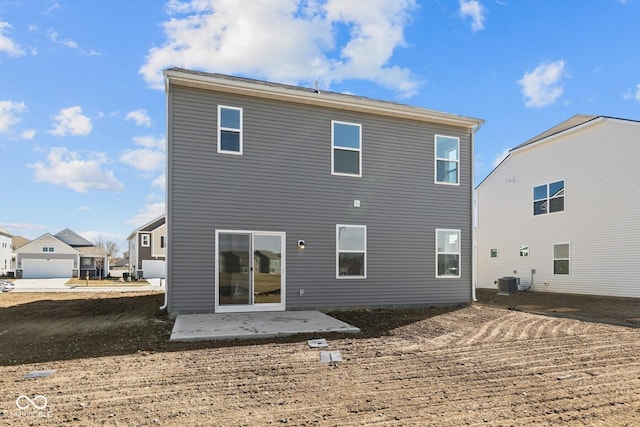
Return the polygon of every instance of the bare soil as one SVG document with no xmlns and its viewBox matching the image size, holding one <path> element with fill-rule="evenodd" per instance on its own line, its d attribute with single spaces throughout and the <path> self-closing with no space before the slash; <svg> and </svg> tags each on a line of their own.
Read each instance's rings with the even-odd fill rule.
<svg viewBox="0 0 640 427">
<path fill-rule="evenodd" d="M 55 425 L 84 426 L 172 425 L 233 426 L 296 425 L 340 426 L 349 425 L 408 426 L 437 425 L 570 425 L 627 426 L 640 425 L 640 300 L 594 297 L 527 292 L 504 296 L 488 290 L 478 290 L 478 302 L 470 306 L 411 310 L 363 310 L 331 314 L 362 329 L 359 335 L 300 336 L 256 341 L 170 343 L 168 339 L 173 323 L 159 308 L 163 301 L 162 293 L 2 293 L 0 302 L 0 425 Z M 325 337 L 331 346 L 326 350 L 341 352 L 342 362 L 321 363 L 318 349 L 308 348 L 307 339 Z M 44 378 L 24 379 L 24 374 L 41 370 L 56 371 Z"/>
</svg>

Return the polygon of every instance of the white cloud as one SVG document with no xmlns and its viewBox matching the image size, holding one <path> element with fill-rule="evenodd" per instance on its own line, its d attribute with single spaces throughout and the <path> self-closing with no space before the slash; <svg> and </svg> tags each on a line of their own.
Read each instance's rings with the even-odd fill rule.
<svg viewBox="0 0 640 427">
<path fill-rule="evenodd" d="M 635 97 L 636 101 L 640 102 L 640 84 L 638 84 L 637 87 L 636 94 L 635 92 Z"/>
<path fill-rule="evenodd" d="M 20 122 L 20 117 L 17 115 L 24 112 L 28 109 L 27 108 L 24 102 L 4 101 L 0 101 L 0 133 L 5 133 L 9 131 L 12 127 Z"/>
<path fill-rule="evenodd" d="M 8 55 L 16 57 L 25 55 L 25 52 L 12 40 L 3 34 L 7 29 L 11 29 L 13 27 L 7 22 L 0 22 L 0 52 L 6 52 Z"/>
<path fill-rule="evenodd" d="M 165 144 L 164 139 L 158 139 L 151 136 L 145 137 L 134 137 L 134 143 L 143 148 L 125 151 L 120 157 L 120 161 L 121 161 L 143 171 L 150 172 L 163 169 L 164 168 L 165 160 Z"/>
<path fill-rule="evenodd" d="M 460 0 L 459 4 L 460 6 L 459 12 L 462 17 L 470 17 L 472 20 L 472 30 L 475 32 L 484 29 L 484 23 L 486 8 L 477 0 Z"/>
<path fill-rule="evenodd" d="M 66 39 L 62 40 L 58 39 L 59 35 L 55 30 L 49 29 L 46 33 L 46 34 L 52 42 L 65 46 L 69 48 L 76 49 L 80 46 L 74 41 L 70 39 Z"/>
<path fill-rule="evenodd" d="M 509 154 L 509 150 L 507 149 L 505 149 L 494 158 L 493 165 L 492 163 L 493 168 L 497 167 L 508 155 Z"/>
<path fill-rule="evenodd" d="M 75 106 L 60 110 L 60 113 L 54 117 L 55 123 L 53 124 L 53 128 L 49 133 L 58 136 L 65 136 L 69 134 L 77 136 L 86 136 L 92 131 L 92 124 L 90 118 L 82 114 L 82 110 L 80 106 Z"/>
<path fill-rule="evenodd" d="M 417 92 L 418 84 L 410 70 L 389 64 L 395 49 L 404 45 L 403 30 L 410 20 L 410 12 L 416 7 L 415 0 L 387 0 L 353 1 L 331 0 L 317 1 L 285 0 L 259 1 L 195 0 L 183 3 L 173 0 L 168 3 L 168 12 L 173 16 L 162 24 L 166 39 L 165 45 L 150 50 L 140 72 L 148 83 L 157 88 L 163 88 L 162 69 L 174 66 L 231 74 L 250 74 L 273 81 L 292 83 L 322 81 L 324 86 L 346 79 L 362 79 L 372 81 L 396 91 L 403 96 L 411 96 Z"/>
<path fill-rule="evenodd" d="M 63 147 L 54 147 L 49 152 L 46 162 L 37 162 L 28 166 L 34 170 L 34 178 L 36 182 L 43 182 L 70 188 L 78 192 L 83 193 L 91 190 L 114 191 L 121 191 L 124 187 L 122 183 L 116 179 L 112 171 L 103 167 L 109 161 L 104 153 L 90 153 L 85 160 L 76 152 L 72 152 Z"/>
<path fill-rule="evenodd" d="M 564 90 L 562 85 L 561 80 L 565 75 L 565 60 L 559 60 L 551 63 L 542 63 L 535 68 L 532 72 L 525 72 L 524 76 L 516 82 L 521 86 L 521 93 L 525 96 L 526 100 L 525 104 L 527 107 L 540 108 L 552 104 L 562 95 Z"/>
<path fill-rule="evenodd" d="M 159 176 L 152 182 L 152 187 L 156 187 L 162 190 L 166 190 L 166 174 L 163 174 Z"/>
<path fill-rule="evenodd" d="M 134 227 L 140 227 L 146 224 L 162 215 L 166 213 L 166 204 L 162 201 L 157 201 L 155 194 L 148 197 L 147 202 L 143 208 L 133 217 L 124 221 L 129 224 L 130 224 Z"/>
<path fill-rule="evenodd" d="M 36 131 L 33 129 L 27 129 L 20 133 L 21 138 L 28 140 L 32 140 L 35 136 L 36 135 Z"/>
<path fill-rule="evenodd" d="M 129 112 L 126 117 L 126 120 L 134 120 L 137 126 L 141 126 L 150 127 L 152 123 L 150 118 L 147 114 L 146 110 L 142 109 L 139 109 L 134 111 Z"/>
</svg>

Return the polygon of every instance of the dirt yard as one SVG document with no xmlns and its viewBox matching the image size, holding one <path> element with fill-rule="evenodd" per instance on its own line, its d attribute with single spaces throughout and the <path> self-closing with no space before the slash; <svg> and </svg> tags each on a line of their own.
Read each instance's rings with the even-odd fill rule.
<svg viewBox="0 0 640 427">
<path fill-rule="evenodd" d="M 409 426 L 508 425 L 559 425 L 624 426 L 640 425 L 640 305 L 638 300 L 531 293 L 500 296 L 494 291 L 480 291 L 478 304 L 464 307 L 390 311 L 368 310 L 332 314 L 363 329 L 357 336 L 325 336 L 332 350 L 339 351 L 344 361 L 331 364 L 321 362 L 318 349 L 309 348 L 306 340 L 320 336 L 301 336 L 266 341 L 240 342 L 168 343 L 172 322 L 158 309 L 163 299 L 162 293 L 102 294 L 80 293 L 38 294 L 0 293 L 0 425 L 137 426 L 167 425 L 240 426 L 287 425 L 347 426 L 351 425 Z M 43 370 L 55 370 L 47 377 L 24 379 L 25 374 Z"/>
</svg>

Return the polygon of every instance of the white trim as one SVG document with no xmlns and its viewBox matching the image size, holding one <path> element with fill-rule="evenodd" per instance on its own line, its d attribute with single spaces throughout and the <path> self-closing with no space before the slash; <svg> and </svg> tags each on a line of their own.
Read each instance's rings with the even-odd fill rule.
<svg viewBox="0 0 640 427">
<path fill-rule="evenodd" d="M 434 134 L 434 183 L 440 185 L 460 186 L 461 177 L 460 164 L 461 166 L 460 157 L 460 138 L 453 136 L 438 134 Z M 443 138 L 454 139 L 457 141 L 457 159 L 454 160 L 446 158 L 438 158 L 438 139 L 439 137 Z M 438 181 L 438 161 L 454 162 L 457 164 L 456 169 L 456 182 L 454 183 L 443 181 Z"/>
<path fill-rule="evenodd" d="M 460 278 L 461 276 L 462 255 L 461 240 L 461 229 L 435 229 L 435 278 L 441 278 L 445 279 Z M 454 276 L 455 275 L 438 275 L 438 256 L 442 254 L 443 255 L 458 255 L 458 274 Z M 457 233 L 457 240 L 458 252 L 449 252 L 445 251 L 439 252 L 438 247 L 438 242 L 439 232 L 453 232 Z"/>
<path fill-rule="evenodd" d="M 367 225 L 336 224 L 336 225 L 336 238 L 335 242 L 336 254 L 336 279 L 344 280 L 355 279 L 367 279 Z M 341 276 L 339 269 L 339 257 L 340 253 L 362 253 L 363 252 L 364 256 L 364 276 Z M 364 230 L 364 234 L 363 251 L 358 250 L 340 250 L 339 245 L 339 232 L 341 227 L 357 228 L 361 228 Z"/>
<path fill-rule="evenodd" d="M 357 123 L 346 122 L 334 120 L 331 120 L 331 174 L 334 175 L 341 176 L 362 177 L 362 125 Z M 334 134 L 335 124 L 339 124 L 358 127 L 359 133 L 359 140 L 358 142 L 359 148 L 355 149 L 350 147 L 344 147 L 338 146 L 336 147 L 334 139 Z M 338 150 L 345 151 L 358 152 L 359 158 L 358 170 L 358 174 L 347 173 L 341 172 L 336 172 L 335 167 L 334 158 L 336 149 Z"/>
<path fill-rule="evenodd" d="M 303 88 L 276 84 L 262 81 L 236 78 L 219 74 L 206 73 L 176 68 L 164 70 L 164 74 L 170 84 L 236 94 L 309 105 L 314 105 L 344 110 L 362 112 L 379 115 L 462 127 L 471 129 L 483 124 L 484 120 L 390 102 L 381 101 L 363 97 L 327 92 L 310 91 Z"/>
<path fill-rule="evenodd" d="M 218 105 L 217 114 L 217 152 L 224 154 L 243 155 L 243 110 L 242 108 L 223 105 Z M 237 132 L 239 136 L 239 151 L 222 150 L 221 145 L 221 131 Z M 240 116 L 239 121 L 239 128 L 235 128 L 223 127 L 221 121 L 221 110 L 223 109 L 234 110 L 239 111 Z"/>
<path fill-rule="evenodd" d="M 141 237 L 140 242 L 141 247 L 150 247 L 151 245 L 151 234 L 146 232 L 144 233 L 140 233 Z M 147 238 L 145 243 L 145 237 Z"/>
<path fill-rule="evenodd" d="M 552 259 L 553 263 L 552 268 L 552 275 L 557 276 L 566 277 L 571 276 L 572 267 L 571 266 L 571 242 L 560 242 L 558 243 L 553 243 L 552 250 Z M 555 272 L 555 260 L 567 260 L 568 264 L 569 270 L 567 274 L 559 274 Z M 568 258 L 555 258 L 555 247 L 559 245 L 568 245 Z"/>
<path fill-rule="evenodd" d="M 214 254 L 215 258 L 214 297 L 215 302 L 214 306 L 215 313 L 244 312 L 273 311 L 284 311 L 286 308 L 286 232 L 261 231 L 249 230 L 235 230 L 221 229 L 215 231 L 215 250 Z M 249 248 L 251 260 L 253 261 L 254 240 L 254 235 L 266 235 L 279 236 L 281 239 L 281 272 L 281 298 L 280 303 L 266 303 L 256 304 L 252 302 L 251 304 L 225 305 L 220 305 L 219 300 L 219 234 L 248 234 L 250 237 L 250 248 Z M 250 277 L 251 285 L 253 285 L 253 262 L 250 267 L 252 268 Z"/>
</svg>

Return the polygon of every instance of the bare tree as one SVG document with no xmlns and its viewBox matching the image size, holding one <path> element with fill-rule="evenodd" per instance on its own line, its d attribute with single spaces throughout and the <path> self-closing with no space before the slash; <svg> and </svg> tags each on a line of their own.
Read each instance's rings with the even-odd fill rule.
<svg viewBox="0 0 640 427">
<path fill-rule="evenodd" d="M 114 262 L 118 258 L 119 248 L 117 244 L 113 241 L 107 238 L 100 238 L 96 240 L 95 245 L 101 248 L 107 252 L 109 259 L 110 264 Z"/>
</svg>

